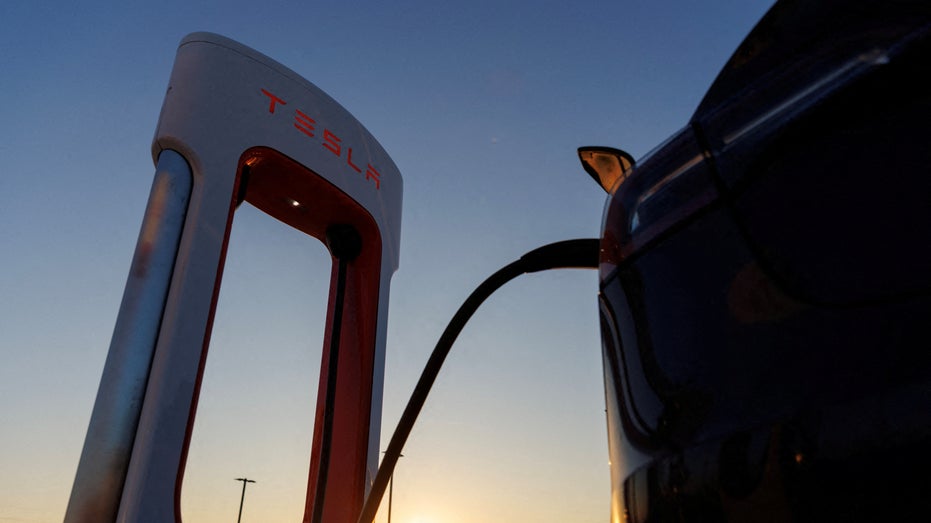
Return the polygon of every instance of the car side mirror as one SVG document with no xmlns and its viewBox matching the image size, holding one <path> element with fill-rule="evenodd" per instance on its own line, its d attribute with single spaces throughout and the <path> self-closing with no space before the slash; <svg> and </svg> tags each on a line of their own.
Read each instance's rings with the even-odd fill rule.
<svg viewBox="0 0 931 523">
<path fill-rule="evenodd" d="M 578 148 L 578 155 L 584 169 L 608 194 L 612 194 L 616 188 L 627 176 L 635 164 L 634 160 L 631 155 L 624 151 L 610 147 L 598 146 L 587 146 Z"/>
</svg>

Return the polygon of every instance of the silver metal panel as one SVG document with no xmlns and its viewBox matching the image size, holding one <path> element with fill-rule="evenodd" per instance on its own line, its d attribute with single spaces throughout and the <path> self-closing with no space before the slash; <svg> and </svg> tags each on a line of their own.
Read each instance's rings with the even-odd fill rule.
<svg viewBox="0 0 931 523">
<path fill-rule="evenodd" d="M 192 185 L 192 175 L 186 160 L 176 152 L 167 150 L 160 152 L 153 183 L 93 411 L 65 517 L 65 523 L 98 523 L 115 519 L 139 419 L 145 390 L 186 213 Z"/>
</svg>

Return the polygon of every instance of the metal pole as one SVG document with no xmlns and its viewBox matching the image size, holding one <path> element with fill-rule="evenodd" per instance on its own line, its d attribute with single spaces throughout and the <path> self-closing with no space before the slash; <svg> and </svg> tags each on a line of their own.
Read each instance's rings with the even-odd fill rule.
<svg viewBox="0 0 931 523">
<path fill-rule="evenodd" d="M 387 523 L 391 523 L 392 504 L 393 492 L 393 472 L 389 479 L 389 495 L 388 506 Z M 399 458 L 404 456 L 403 454 L 399 454 Z"/>
<path fill-rule="evenodd" d="M 237 523 L 240 523 L 241 519 L 242 510 L 244 501 L 244 497 L 247 483 L 255 483 L 255 481 L 247 478 L 236 478 L 235 481 L 242 481 L 243 485 L 240 505 L 239 510 L 239 515 L 237 519 Z"/>
</svg>

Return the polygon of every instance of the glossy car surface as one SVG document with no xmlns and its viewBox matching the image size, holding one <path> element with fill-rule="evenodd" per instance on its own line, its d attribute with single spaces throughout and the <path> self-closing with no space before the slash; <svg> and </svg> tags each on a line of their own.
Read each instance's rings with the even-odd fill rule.
<svg viewBox="0 0 931 523">
<path fill-rule="evenodd" d="M 856 2 L 778 2 L 733 55 L 686 127 L 641 161 L 608 199 L 603 227 L 600 300 L 612 477 L 612 521 L 861 521 L 926 520 L 931 512 L 931 327 L 931 27 L 931 5 L 919 1 Z"/>
</svg>

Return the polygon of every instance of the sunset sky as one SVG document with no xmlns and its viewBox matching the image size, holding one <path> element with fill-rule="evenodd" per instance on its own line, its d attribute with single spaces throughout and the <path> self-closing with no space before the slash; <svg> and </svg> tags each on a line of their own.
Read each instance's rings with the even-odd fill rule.
<svg viewBox="0 0 931 523">
<path fill-rule="evenodd" d="M 7 0 L 0 4 L 0 160 L 0 523 L 62 521 L 154 171 L 149 148 L 179 40 L 192 31 L 211 31 L 230 37 L 283 63 L 330 94 L 366 126 L 394 159 L 405 181 L 400 267 L 391 284 L 382 439 L 384 448 L 434 343 L 461 302 L 487 276 L 525 252 L 548 242 L 598 236 L 605 195 L 583 171 L 574 152 L 581 145 L 622 147 L 638 159 L 684 124 L 735 47 L 773 2 L 768 0 L 471 2 L 403 1 L 292 2 L 266 1 L 55 2 Z M 524 276 L 500 290 L 480 309 L 457 342 L 404 452 L 395 476 L 392 522 L 418 523 L 607 521 L 609 487 L 595 271 L 560 271 Z M 329 257 L 323 245 L 245 205 L 236 214 L 182 496 L 182 514 L 187 522 L 228 523 L 236 519 L 243 476 L 256 480 L 247 490 L 242 522 L 299 521 L 302 514 L 329 274 Z"/>
</svg>

